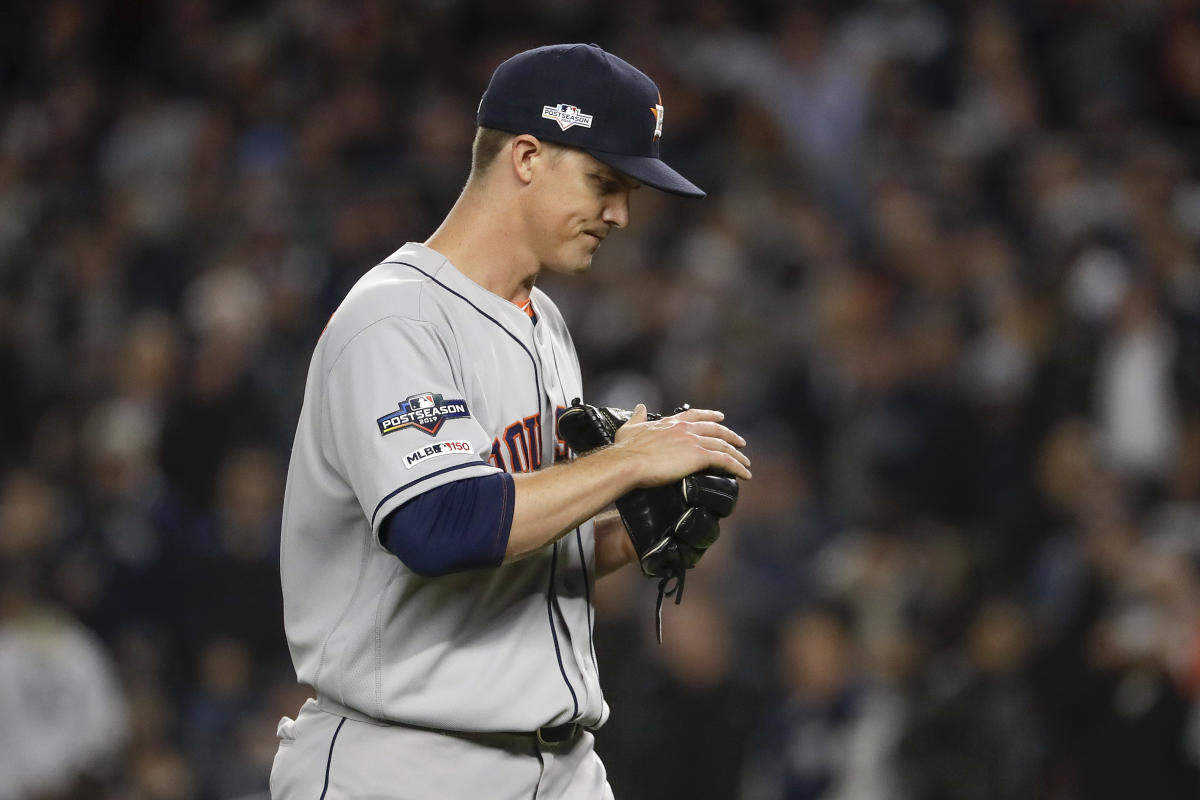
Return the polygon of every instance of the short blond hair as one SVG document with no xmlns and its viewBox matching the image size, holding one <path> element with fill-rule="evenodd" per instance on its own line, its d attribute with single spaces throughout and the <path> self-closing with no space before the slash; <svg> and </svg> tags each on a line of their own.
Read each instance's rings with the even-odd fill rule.
<svg viewBox="0 0 1200 800">
<path fill-rule="evenodd" d="M 509 132 L 485 127 L 478 127 L 472 145 L 471 176 L 479 175 L 488 168 L 503 148 L 516 135 Z"/>
<path fill-rule="evenodd" d="M 471 170 L 468 182 L 483 174 L 497 158 L 500 153 L 511 141 L 517 134 L 497 129 L 478 126 L 472 146 Z M 543 147 L 551 152 L 555 160 L 559 159 L 570 147 L 555 142 L 539 139 Z"/>
</svg>

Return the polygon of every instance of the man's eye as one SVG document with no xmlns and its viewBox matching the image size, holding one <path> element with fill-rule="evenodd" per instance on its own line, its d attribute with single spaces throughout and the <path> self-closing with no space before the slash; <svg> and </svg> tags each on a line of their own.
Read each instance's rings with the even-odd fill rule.
<svg viewBox="0 0 1200 800">
<path fill-rule="evenodd" d="M 592 176 L 593 180 L 598 192 L 603 195 L 611 194 L 618 191 L 619 187 L 616 181 L 599 176 Z"/>
</svg>

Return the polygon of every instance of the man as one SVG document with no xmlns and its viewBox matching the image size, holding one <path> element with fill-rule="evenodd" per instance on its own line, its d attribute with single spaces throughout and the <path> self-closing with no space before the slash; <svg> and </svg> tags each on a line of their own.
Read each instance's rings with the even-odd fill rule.
<svg viewBox="0 0 1200 800">
<path fill-rule="evenodd" d="M 661 485 L 708 467 L 749 479 L 743 439 L 720 423 L 721 413 L 696 409 L 651 422 L 641 404 L 611 446 L 572 461 L 556 430 L 557 417 L 582 391 L 576 354 L 559 311 L 533 283 L 540 270 L 582 273 L 607 234 L 628 222 L 630 193 L 643 183 L 677 194 L 702 197 L 704 193 L 657 158 L 664 109 L 648 77 L 594 45 L 562 45 L 522 52 L 497 68 L 479 105 L 471 175 L 456 205 L 426 244 L 407 244 L 361 278 L 334 314 L 314 351 L 288 475 L 281 553 L 286 632 L 299 679 L 317 690 L 294 721 L 284 717 L 271 783 L 274 798 L 600 798 L 612 796 L 590 732 L 607 718 L 591 642 L 593 581 L 635 559 L 619 517 L 597 513 L 633 488 Z"/>
</svg>

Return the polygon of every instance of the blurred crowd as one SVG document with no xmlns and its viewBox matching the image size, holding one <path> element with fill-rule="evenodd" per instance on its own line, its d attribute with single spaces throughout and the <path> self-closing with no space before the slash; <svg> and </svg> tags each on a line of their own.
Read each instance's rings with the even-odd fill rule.
<svg viewBox="0 0 1200 800">
<path fill-rule="evenodd" d="M 591 402 L 722 408 L 747 440 L 755 475 L 679 604 L 664 607 L 665 644 L 654 644 L 653 588 L 631 569 L 600 582 L 597 648 L 613 717 L 597 738 L 617 797 L 770 800 L 1102 800 L 1200 797 L 1200 3 L 1195 0 L 866 0 L 793 3 L 782 0 L 276 0 L 15 0 L 5 4 L 0 39 L 0 799 L 223 800 L 264 798 L 278 719 L 302 704 L 283 638 L 277 564 L 281 492 L 309 354 L 329 314 L 355 279 L 405 241 L 427 238 L 466 178 L 475 106 L 493 68 L 514 51 L 556 41 L 595 41 L 645 70 L 663 90 L 667 159 L 711 194 L 701 203 L 636 191 L 629 230 L 607 240 L 587 277 L 543 280 L 573 329 Z"/>
</svg>

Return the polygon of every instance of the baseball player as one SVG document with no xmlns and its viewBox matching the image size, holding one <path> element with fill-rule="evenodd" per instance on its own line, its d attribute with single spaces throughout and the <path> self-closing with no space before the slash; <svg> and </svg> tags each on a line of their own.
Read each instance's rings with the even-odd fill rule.
<svg viewBox="0 0 1200 800">
<path fill-rule="evenodd" d="M 593 45 L 548 46 L 519 54 L 498 66 L 481 100 L 470 177 L 454 207 L 428 242 L 406 244 L 362 277 L 337 309 L 314 349 L 289 469 L 282 522 L 281 570 L 286 632 L 298 679 L 317 691 L 294 719 L 282 719 L 270 790 L 273 798 L 611 798 L 591 734 L 607 717 L 592 640 L 594 581 L 636 558 L 620 519 L 601 510 L 634 488 L 663 485 L 705 468 L 750 478 L 741 436 L 722 425 L 719 411 L 693 410 L 651 421 L 641 405 L 610 446 L 573 460 L 557 432 L 557 417 L 582 391 L 580 370 L 569 333 L 553 301 L 533 285 L 539 271 L 583 272 L 606 235 L 628 222 L 630 193 L 642 184 L 687 197 L 704 193 L 658 158 L 664 108 L 654 83 L 634 67 Z"/>
</svg>

